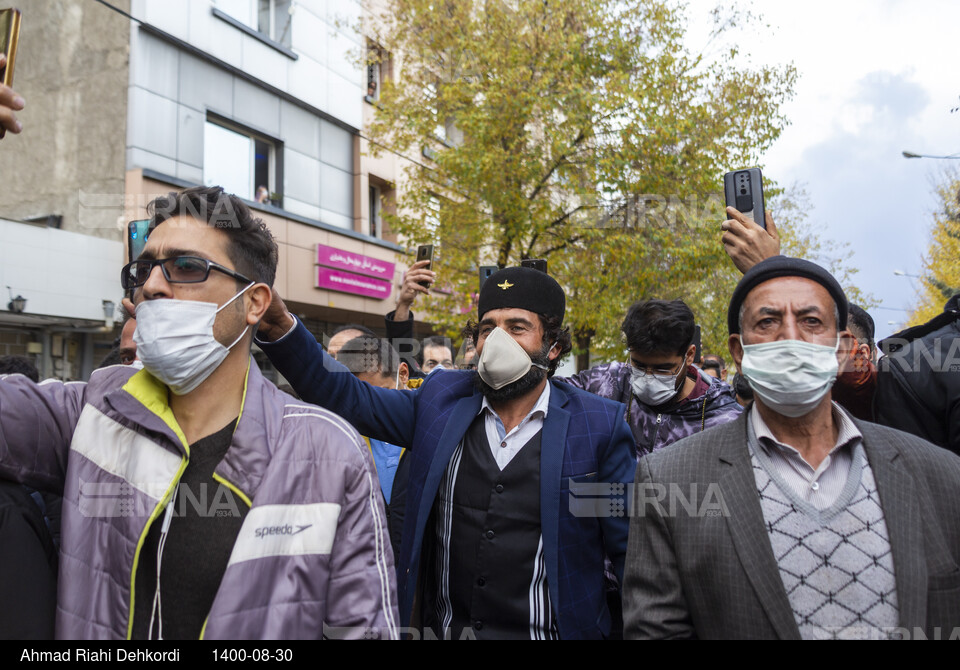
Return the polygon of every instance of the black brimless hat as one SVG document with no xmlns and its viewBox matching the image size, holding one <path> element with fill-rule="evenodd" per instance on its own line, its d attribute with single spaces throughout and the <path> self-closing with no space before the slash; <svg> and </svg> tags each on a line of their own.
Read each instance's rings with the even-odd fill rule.
<svg viewBox="0 0 960 670">
<path fill-rule="evenodd" d="M 529 267 L 509 267 L 492 274 L 484 283 L 479 295 L 478 314 L 480 321 L 489 310 L 508 308 L 524 309 L 539 314 L 556 317 L 562 321 L 565 311 L 565 294 L 557 281 L 544 272 Z"/>
<path fill-rule="evenodd" d="M 802 277 L 819 283 L 827 290 L 836 304 L 839 315 L 838 332 L 846 329 L 848 317 L 848 302 L 843 289 L 830 272 L 818 265 L 807 260 L 779 255 L 765 259 L 750 269 L 739 282 L 732 295 L 728 312 L 728 329 L 730 334 L 740 334 L 739 313 L 748 293 L 758 285 L 771 279 L 782 277 Z"/>
</svg>

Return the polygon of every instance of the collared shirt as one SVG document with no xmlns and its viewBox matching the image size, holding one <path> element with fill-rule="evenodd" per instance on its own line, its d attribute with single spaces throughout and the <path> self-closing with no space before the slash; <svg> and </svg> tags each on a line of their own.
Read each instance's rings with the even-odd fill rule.
<svg viewBox="0 0 960 670">
<path fill-rule="evenodd" d="M 772 469 L 799 498 L 808 502 L 820 511 L 828 508 L 837 500 L 847 481 L 853 460 L 854 447 L 862 441 L 862 435 L 847 414 L 837 403 L 832 402 L 832 417 L 838 428 L 837 443 L 815 470 L 795 448 L 777 440 L 754 405 L 750 410 L 750 421 L 758 442 Z"/>
<path fill-rule="evenodd" d="M 376 472 L 385 501 L 389 506 L 391 499 L 392 488 L 402 453 L 404 449 L 387 442 L 370 438 L 364 436 L 373 457 Z"/>
<path fill-rule="evenodd" d="M 488 442 L 493 456 L 499 468 L 503 470 L 506 466 L 527 442 L 542 428 L 548 409 L 551 385 L 548 379 L 543 391 L 532 409 L 520 423 L 507 434 L 503 422 L 484 396 L 480 413 L 486 412 L 485 417 L 485 428 Z"/>
</svg>

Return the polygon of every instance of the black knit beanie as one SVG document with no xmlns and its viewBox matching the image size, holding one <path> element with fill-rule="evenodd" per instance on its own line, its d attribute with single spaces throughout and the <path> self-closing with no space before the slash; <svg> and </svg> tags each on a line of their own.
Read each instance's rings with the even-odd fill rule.
<svg viewBox="0 0 960 670">
<path fill-rule="evenodd" d="M 820 284 L 829 292 L 836 304 L 839 315 L 838 332 L 846 329 L 848 314 L 848 303 L 844 291 L 833 275 L 820 266 L 807 260 L 779 255 L 764 260 L 752 267 L 739 282 L 732 295 L 728 311 L 728 329 L 730 334 L 740 334 L 739 313 L 747 294 L 759 284 L 778 277 L 800 277 L 809 279 Z"/>
</svg>

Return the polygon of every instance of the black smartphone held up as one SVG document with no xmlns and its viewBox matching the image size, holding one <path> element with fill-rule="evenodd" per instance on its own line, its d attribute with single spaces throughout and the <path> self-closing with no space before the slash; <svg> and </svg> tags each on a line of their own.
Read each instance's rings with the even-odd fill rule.
<svg viewBox="0 0 960 670">
<path fill-rule="evenodd" d="M 487 279 L 493 274 L 499 270 L 499 267 L 496 265 L 490 265 L 486 266 L 480 266 L 479 271 L 479 281 L 478 290 L 482 290 L 484 284 Z"/>
<path fill-rule="evenodd" d="M 431 270 L 434 249 L 434 245 L 420 245 L 418 248 L 416 262 L 426 260 L 431 261 L 424 267 Z M 419 284 L 425 288 L 429 288 L 431 283 L 427 281 L 422 281 Z"/>
<path fill-rule="evenodd" d="M 138 259 L 145 246 L 150 219 L 136 220 L 130 221 L 127 226 L 128 263 Z M 135 289 L 131 289 L 127 291 L 129 299 L 133 300 Z"/>
<path fill-rule="evenodd" d="M 142 252 L 146 243 L 147 233 L 150 219 L 142 219 L 128 222 L 127 231 L 128 255 L 128 262 L 132 262 L 138 258 Z"/>
<path fill-rule="evenodd" d="M 733 207 L 765 229 L 765 213 L 761 171 L 758 167 L 727 172 L 724 176 L 724 187 L 726 206 Z"/>
<path fill-rule="evenodd" d="M 527 267 L 535 269 L 547 274 L 547 260 L 543 259 L 521 259 L 521 267 Z"/>
<path fill-rule="evenodd" d="M 701 328 L 699 324 L 695 324 L 695 329 L 693 343 L 696 347 L 694 358 L 694 364 L 699 366 L 701 364 L 702 356 L 702 349 Z"/>
</svg>

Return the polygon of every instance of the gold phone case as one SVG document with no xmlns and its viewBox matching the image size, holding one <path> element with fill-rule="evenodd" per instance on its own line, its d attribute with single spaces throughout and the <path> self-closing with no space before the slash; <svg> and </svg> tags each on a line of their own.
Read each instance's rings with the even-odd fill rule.
<svg viewBox="0 0 960 670">
<path fill-rule="evenodd" d="M 0 52 L 6 53 L 7 61 L 6 65 L 0 72 L 0 82 L 7 86 L 12 86 L 20 26 L 21 12 L 17 9 L 2 9 L 0 13 Z"/>
</svg>

